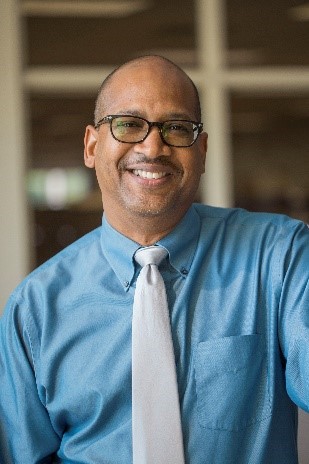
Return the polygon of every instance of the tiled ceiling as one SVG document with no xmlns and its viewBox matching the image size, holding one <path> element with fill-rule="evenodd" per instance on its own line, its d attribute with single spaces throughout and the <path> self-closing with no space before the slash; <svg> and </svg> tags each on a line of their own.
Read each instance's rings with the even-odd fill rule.
<svg viewBox="0 0 309 464">
<path fill-rule="evenodd" d="M 194 0 L 153 0 L 148 2 L 149 6 L 138 13 L 109 17 L 104 15 L 98 16 L 91 14 L 91 5 L 96 3 L 105 4 L 104 0 L 97 2 L 75 2 L 89 6 L 89 15 L 60 16 L 53 12 L 53 4 L 57 3 L 50 0 L 50 13 L 39 13 L 29 9 L 24 12 L 25 40 L 25 65 L 115 65 L 137 55 L 155 51 L 175 59 L 181 65 L 197 65 L 196 45 L 197 41 L 195 26 L 196 12 Z M 309 39 L 308 4 L 299 0 L 226 0 L 227 46 L 227 63 L 233 65 L 309 65 L 308 45 Z M 32 0 L 31 5 L 43 3 L 43 0 Z M 23 4 L 29 3 L 24 0 Z"/>
<path fill-rule="evenodd" d="M 227 0 L 227 19 L 228 45 L 231 52 L 230 58 L 236 65 L 238 56 L 240 65 L 309 65 L 309 59 L 308 47 L 309 41 L 309 4 L 299 0 Z"/>
<path fill-rule="evenodd" d="M 194 16 L 194 2 L 189 0 L 174 0 L 164 1 L 157 0 L 150 2 L 149 9 L 123 17 L 94 17 L 90 16 L 86 17 L 29 16 L 25 18 L 25 27 L 28 47 L 26 65 L 115 65 L 135 56 L 156 50 L 181 50 L 186 49 L 194 52 L 195 47 Z"/>
</svg>

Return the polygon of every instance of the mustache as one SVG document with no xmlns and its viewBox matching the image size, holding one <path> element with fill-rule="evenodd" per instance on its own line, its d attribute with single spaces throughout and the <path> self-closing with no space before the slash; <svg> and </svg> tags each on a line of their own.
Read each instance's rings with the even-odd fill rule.
<svg viewBox="0 0 309 464">
<path fill-rule="evenodd" d="M 123 158 L 119 161 L 118 166 L 119 169 L 122 170 L 130 169 L 130 166 L 134 165 L 135 166 L 139 164 L 166 166 L 171 168 L 177 171 L 181 171 L 181 169 L 167 158 L 165 155 L 160 155 L 155 158 L 149 158 L 143 154 L 138 154 L 134 156 L 130 156 L 127 158 Z"/>
</svg>

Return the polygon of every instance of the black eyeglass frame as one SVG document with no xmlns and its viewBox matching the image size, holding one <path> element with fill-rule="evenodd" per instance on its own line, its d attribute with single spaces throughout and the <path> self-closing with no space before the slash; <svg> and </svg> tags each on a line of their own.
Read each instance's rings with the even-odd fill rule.
<svg viewBox="0 0 309 464">
<path fill-rule="evenodd" d="M 179 119 L 173 119 L 161 122 L 151 122 L 146 119 L 142 117 L 138 116 L 123 114 L 119 114 L 117 115 L 108 115 L 99 120 L 94 126 L 96 130 L 103 124 L 108 123 L 110 124 L 110 131 L 113 138 L 117 141 L 121 143 L 142 143 L 146 139 L 149 134 L 152 127 L 157 127 L 159 130 L 160 136 L 164 144 L 174 147 L 181 148 L 187 148 L 192 146 L 196 141 L 199 135 L 203 129 L 203 123 L 189 120 Z M 128 142 L 117 139 L 113 133 L 112 126 L 112 121 L 119 117 L 130 117 L 139 119 L 144 121 L 148 124 L 148 129 L 145 135 L 141 140 L 134 142 Z M 175 122 L 188 122 L 193 124 L 193 132 L 197 131 L 197 134 L 194 140 L 188 145 L 176 145 L 168 143 L 164 138 L 162 131 L 164 124 L 170 121 Z"/>
</svg>

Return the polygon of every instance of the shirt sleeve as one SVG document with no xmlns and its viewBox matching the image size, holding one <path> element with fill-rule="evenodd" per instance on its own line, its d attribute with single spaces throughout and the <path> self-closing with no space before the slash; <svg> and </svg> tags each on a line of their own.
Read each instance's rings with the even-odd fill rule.
<svg viewBox="0 0 309 464">
<path fill-rule="evenodd" d="M 0 323 L 0 451 L 0 460 L 1 464 L 49 463 L 53 462 L 53 457 L 59 448 L 59 438 L 52 427 L 47 411 L 42 402 L 37 388 L 34 363 L 31 355 L 32 349 L 26 322 L 27 311 L 14 301 L 12 296 Z"/>
<path fill-rule="evenodd" d="M 280 298 L 279 317 L 279 336 L 283 353 L 286 360 L 286 389 L 291 399 L 301 408 L 309 413 L 309 230 L 307 225 L 303 224 L 297 227 L 288 248 L 282 248 L 282 289 Z"/>
</svg>

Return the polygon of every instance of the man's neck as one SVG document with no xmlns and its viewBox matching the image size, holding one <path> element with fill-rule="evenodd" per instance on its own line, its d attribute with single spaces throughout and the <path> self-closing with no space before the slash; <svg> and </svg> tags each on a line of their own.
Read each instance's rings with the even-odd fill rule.
<svg viewBox="0 0 309 464">
<path fill-rule="evenodd" d="M 135 242 L 143 246 L 150 246 L 154 244 L 170 233 L 176 226 L 182 218 L 174 218 L 170 217 L 166 218 L 162 216 L 138 216 L 131 217 L 123 216 L 120 221 L 118 216 L 115 218 L 113 214 L 108 214 L 110 212 L 104 211 L 105 216 L 109 224 L 120 233 Z"/>
</svg>

